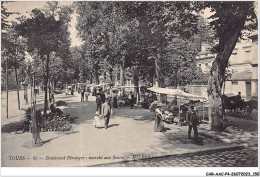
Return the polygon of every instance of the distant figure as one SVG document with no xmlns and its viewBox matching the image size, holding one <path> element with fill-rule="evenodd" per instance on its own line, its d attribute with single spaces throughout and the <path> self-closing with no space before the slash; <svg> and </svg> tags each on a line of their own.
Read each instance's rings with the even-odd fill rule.
<svg viewBox="0 0 260 177">
<path fill-rule="evenodd" d="M 85 92 L 85 100 L 88 101 L 88 96 L 91 94 L 88 92 L 89 91 Z"/>
<path fill-rule="evenodd" d="M 109 128 L 108 127 L 109 122 L 111 113 L 111 108 L 109 104 L 109 100 L 108 97 L 105 101 L 105 102 L 102 106 L 102 115 L 104 116 L 105 124 L 105 129 Z"/>
<path fill-rule="evenodd" d="M 50 105 L 51 113 L 53 113 L 58 116 L 60 116 L 64 113 L 58 108 L 55 108 L 53 104 Z"/>
<path fill-rule="evenodd" d="M 84 89 L 81 89 L 81 102 L 84 102 Z"/>
<path fill-rule="evenodd" d="M 55 103 L 54 98 L 54 93 L 51 93 L 49 97 L 49 102 L 54 104 Z"/>
<path fill-rule="evenodd" d="M 188 113 L 187 122 L 189 127 L 188 130 L 188 139 L 191 139 L 191 132 L 193 128 L 194 134 L 194 139 L 197 140 L 198 138 L 198 133 L 197 126 L 199 123 L 198 117 L 195 110 L 194 106 L 191 106 L 190 108 L 190 112 Z"/>
<path fill-rule="evenodd" d="M 102 104 L 105 103 L 106 99 L 106 96 L 103 91 L 99 92 L 101 93 L 101 100 Z"/>
<path fill-rule="evenodd" d="M 184 105 L 181 107 L 182 113 L 184 120 L 187 120 L 188 114 L 188 107 L 185 105 Z"/>
<path fill-rule="evenodd" d="M 236 99 L 239 103 L 239 101 L 242 101 L 241 92 L 238 92 L 238 96 L 237 94 Z"/>
<path fill-rule="evenodd" d="M 118 108 L 117 99 L 117 97 L 115 95 L 113 98 L 113 108 Z"/>
<path fill-rule="evenodd" d="M 101 107 L 102 103 L 101 98 L 101 94 L 98 89 L 97 91 L 96 89 L 96 95 L 95 93 L 96 97 L 96 104 L 97 106 L 96 111 L 99 111 L 99 114 L 101 114 Z"/>
<path fill-rule="evenodd" d="M 96 128 L 101 126 L 101 120 L 100 119 L 101 117 L 98 111 L 95 113 L 94 122 L 95 129 Z"/>
<path fill-rule="evenodd" d="M 96 96 L 97 90 L 95 86 L 93 89 L 92 96 Z"/>
<path fill-rule="evenodd" d="M 134 103 L 134 95 L 131 91 L 129 96 L 130 100 L 129 98 L 130 102 L 130 106 L 132 110 L 133 109 Z"/>
</svg>

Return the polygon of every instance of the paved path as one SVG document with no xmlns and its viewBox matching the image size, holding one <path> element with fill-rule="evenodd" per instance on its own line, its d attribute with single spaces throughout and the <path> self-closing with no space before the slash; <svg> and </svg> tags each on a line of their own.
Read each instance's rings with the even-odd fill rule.
<svg viewBox="0 0 260 177">
<path fill-rule="evenodd" d="M 124 108 L 115 109 L 115 114 L 110 122 L 110 126 L 107 130 L 103 128 L 99 129 L 94 128 L 93 123 L 93 118 L 96 107 L 94 102 L 95 98 L 91 96 L 89 102 L 80 102 L 80 96 L 77 94 L 73 96 L 62 94 L 56 96 L 56 101 L 61 100 L 68 102 L 67 106 L 60 107 L 64 112 L 69 114 L 78 118 L 70 131 L 66 132 L 41 132 L 41 139 L 45 142 L 41 147 L 30 149 L 32 137 L 31 133 L 18 134 L 12 133 L 2 133 L 2 166 L 54 166 L 58 167 L 67 166 L 93 166 L 108 163 L 120 162 L 126 160 L 134 160 L 136 156 L 143 158 L 155 158 L 165 156 L 199 152 L 203 151 L 214 150 L 221 148 L 230 148 L 243 145 L 246 146 L 257 147 L 257 131 L 252 130 L 248 131 L 234 127 L 230 127 L 224 132 L 220 132 L 208 131 L 206 127 L 202 125 L 198 128 L 201 139 L 200 143 L 191 142 L 187 141 L 187 127 L 181 127 L 171 124 L 166 124 L 167 131 L 165 133 L 157 132 L 153 132 L 154 120 L 154 114 L 147 109 L 137 108 L 134 109 Z M 9 156 L 25 156 L 26 160 L 12 160 Z M 37 156 L 37 160 L 32 159 Z M 64 156 L 65 160 L 61 160 Z"/>
<path fill-rule="evenodd" d="M 131 161 L 127 161 L 118 163 L 105 164 L 101 165 L 97 165 L 97 167 L 258 167 L 258 151 L 256 147 L 252 148 L 244 148 L 238 147 L 240 148 L 234 148 L 211 151 L 211 150 L 198 153 L 194 153 L 182 155 L 177 155 L 147 159 L 143 159 Z"/>
</svg>

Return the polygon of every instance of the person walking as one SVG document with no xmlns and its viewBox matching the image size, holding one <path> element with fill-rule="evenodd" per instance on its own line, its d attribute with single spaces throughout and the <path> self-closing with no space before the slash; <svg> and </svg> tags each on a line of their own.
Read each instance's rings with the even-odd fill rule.
<svg viewBox="0 0 260 177">
<path fill-rule="evenodd" d="M 81 102 L 84 102 L 84 89 L 81 89 Z"/>
<path fill-rule="evenodd" d="M 197 140 L 198 140 L 198 131 L 197 127 L 199 123 L 198 117 L 195 110 L 194 106 L 191 106 L 190 108 L 190 112 L 188 113 L 187 122 L 189 127 L 188 130 L 188 139 L 191 139 L 191 132 L 193 128 L 194 134 L 194 139 Z"/>
<path fill-rule="evenodd" d="M 102 106 L 102 114 L 104 117 L 105 125 L 105 129 L 109 128 L 108 127 L 109 122 L 111 113 L 111 108 L 109 104 L 109 100 L 108 97 L 105 101 L 105 102 Z"/>
</svg>

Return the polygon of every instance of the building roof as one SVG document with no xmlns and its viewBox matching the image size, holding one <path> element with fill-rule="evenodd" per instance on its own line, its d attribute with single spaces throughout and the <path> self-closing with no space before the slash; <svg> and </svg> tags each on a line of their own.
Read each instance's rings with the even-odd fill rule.
<svg viewBox="0 0 260 177">
<path fill-rule="evenodd" d="M 233 75 L 232 75 L 231 79 L 228 80 L 235 81 L 239 81 L 252 80 L 252 72 L 248 70 L 246 71 L 240 72 Z"/>
</svg>

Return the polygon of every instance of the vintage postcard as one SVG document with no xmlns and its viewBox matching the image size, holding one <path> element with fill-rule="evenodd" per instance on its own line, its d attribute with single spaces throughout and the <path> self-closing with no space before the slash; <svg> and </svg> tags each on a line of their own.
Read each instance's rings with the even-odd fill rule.
<svg viewBox="0 0 260 177">
<path fill-rule="evenodd" d="M 1 161 L 1 167 L 184 167 L 258 167 L 258 2 L 251 1 L 104 1 L 1 1 Z M 206 168 L 205 172 L 196 172 L 206 176 L 227 175 L 259 176 L 259 171 L 242 171 L 238 172 L 216 171 Z"/>
</svg>

